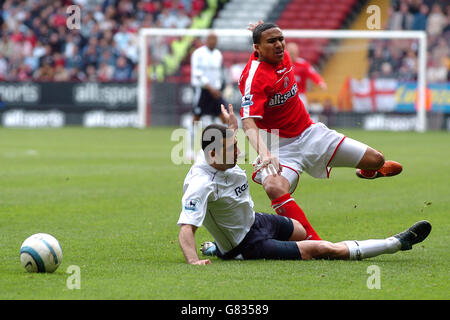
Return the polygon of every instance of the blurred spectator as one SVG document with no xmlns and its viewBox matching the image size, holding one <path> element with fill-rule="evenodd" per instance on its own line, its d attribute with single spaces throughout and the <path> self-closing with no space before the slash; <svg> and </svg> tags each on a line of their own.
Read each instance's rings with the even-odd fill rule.
<svg viewBox="0 0 450 320">
<path fill-rule="evenodd" d="M 33 74 L 33 78 L 39 81 L 53 81 L 54 75 L 54 70 L 51 65 L 48 61 L 44 61 L 41 67 Z"/>
<path fill-rule="evenodd" d="M 26 79 L 44 81 L 67 81 L 80 81 L 97 78 L 106 81 L 117 79 L 130 81 L 136 79 L 136 67 L 138 60 L 137 32 L 140 27 L 169 27 L 188 28 L 192 22 L 191 18 L 199 14 L 205 5 L 205 0 L 72 0 L 42 0 L 36 1 L 0 0 L 0 80 L 22 80 Z M 81 29 L 68 30 L 66 26 L 66 7 L 71 4 L 82 6 Z M 157 46 L 156 51 L 160 59 L 169 53 L 169 43 L 165 37 Z"/>
<path fill-rule="evenodd" d="M 415 72 L 417 71 L 417 57 L 415 52 L 411 49 L 412 50 L 409 50 L 403 60 L 403 65 L 404 65 L 409 69 Z"/>
<path fill-rule="evenodd" d="M 83 59 L 80 53 L 79 54 L 79 49 L 78 47 L 74 47 L 73 50 L 73 54 L 70 56 L 66 57 L 66 68 L 71 69 L 81 69 L 83 66 Z"/>
<path fill-rule="evenodd" d="M 6 77 L 8 70 L 8 64 L 7 60 L 4 55 L 3 56 L 1 49 L 0 51 L 0 81 L 6 79 Z"/>
<path fill-rule="evenodd" d="M 128 47 L 129 42 L 131 38 L 131 34 L 128 31 L 128 27 L 125 23 L 119 27 L 119 31 L 115 34 L 113 38 L 117 45 L 117 49 L 121 51 L 125 51 Z"/>
<path fill-rule="evenodd" d="M 393 45 L 394 46 L 389 46 L 387 52 L 387 60 L 391 65 L 393 69 L 394 73 L 396 73 L 400 68 L 402 64 L 403 55 L 403 51 L 399 48 L 398 47 Z"/>
<path fill-rule="evenodd" d="M 59 65 L 55 67 L 54 76 L 53 80 L 56 81 L 67 81 L 70 79 L 70 75 L 66 68 L 65 69 L 64 65 Z"/>
<path fill-rule="evenodd" d="M 376 45 L 373 51 L 373 57 L 370 59 L 369 64 L 369 75 L 372 77 L 378 77 L 381 70 L 381 67 L 383 63 L 387 60 L 385 55 L 384 53 L 384 49 L 382 45 Z"/>
<path fill-rule="evenodd" d="M 94 82 L 98 81 L 97 70 L 96 71 L 96 66 L 92 64 L 91 64 L 86 67 L 86 81 L 93 82 Z"/>
<path fill-rule="evenodd" d="M 393 78 L 394 76 L 394 75 L 391 64 L 387 61 L 382 63 L 381 68 L 380 78 Z"/>
<path fill-rule="evenodd" d="M 94 10 L 93 16 L 97 23 L 104 21 L 105 17 L 104 13 L 102 11 L 102 6 L 99 4 L 97 4 L 94 9 L 93 12 Z"/>
<path fill-rule="evenodd" d="M 56 81 L 74 80 L 79 81 L 93 77 L 91 70 L 88 76 L 88 65 L 94 65 L 97 78 L 101 81 L 113 80 L 116 72 L 122 80 L 124 74 L 128 74 L 127 81 L 136 79 L 136 66 L 138 62 L 137 31 L 140 27 L 168 27 L 187 28 L 192 24 L 192 19 L 205 8 L 205 0 L 44 0 L 35 1 L 7 0 L 0 0 L 0 80 L 41 79 L 52 78 Z M 448 68 L 450 29 L 450 7 L 445 1 L 427 0 L 394 0 L 387 28 L 395 30 L 425 30 L 428 34 L 430 79 L 443 79 L 444 68 Z M 417 72 L 411 65 L 413 54 L 417 57 L 417 45 L 410 40 L 388 42 L 382 41 L 375 42 L 370 75 L 380 76 L 382 72 L 382 65 L 386 62 L 390 64 L 391 73 L 401 79 L 415 79 Z M 170 52 L 170 39 L 165 37 L 160 39 L 152 39 L 151 55 L 152 63 L 159 62 Z M 82 6 L 81 29 L 68 30 L 65 24 L 67 16 L 66 9 L 71 3 Z M 115 67 L 122 55 L 126 61 L 126 68 Z M 375 53 L 375 47 L 381 47 L 381 55 Z M 65 71 L 60 70 L 62 64 Z"/>
<path fill-rule="evenodd" d="M 394 0 L 390 9 L 390 16 L 388 27 L 395 30 L 423 30 L 427 32 L 428 36 L 428 45 L 427 78 L 429 82 L 437 82 L 444 81 L 448 78 L 450 62 L 449 63 L 450 51 L 449 47 L 450 33 L 450 5 L 445 6 L 447 17 L 443 12 L 442 6 L 440 1 L 428 0 Z M 417 66 L 418 62 L 417 55 L 418 46 L 416 41 L 404 39 L 405 40 L 397 40 L 383 41 L 375 40 L 371 42 L 371 50 L 369 53 L 369 77 L 378 77 L 392 73 L 392 75 L 401 81 L 415 81 L 417 78 Z M 410 20 L 409 15 L 413 15 L 412 25 L 408 25 Z M 389 62 L 390 68 L 384 63 Z"/>
<path fill-rule="evenodd" d="M 192 14 L 195 15 L 199 14 L 204 8 L 205 6 L 205 1 L 203 0 L 192 0 L 191 5 Z"/>
<path fill-rule="evenodd" d="M 430 64 L 427 69 L 427 80 L 430 82 L 443 82 L 448 81 L 448 69 L 446 63 L 446 57 L 444 57 L 439 61 L 432 60 Z"/>
<path fill-rule="evenodd" d="M 85 75 L 81 70 L 77 68 L 73 68 L 68 70 L 69 76 L 69 81 L 84 81 L 86 76 Z"/>
<path fill-rule="evenodd" d="M 402 65 L 399 69 L 398 74 L 396 78 L 400 81 L 410 82 L 415 80 L 416 78 L 416 74 L 413 70 L 409 68 L 405 65 Z"/>
<path fill-rule="evenodd" d="M 133 65 L 136 65 L 138 62 L 139 57 L 138 56 L 138 47 L 137 38 L 133 36 L 128 42 L 128 48 L 125 50 L 124 51 L 126 58 L 127 58 L 131 61 Z"/>
<path fill-rule="evenodd" d="M 405 56 L 401 62 L 401 64 L 398 71 L 397 78 L 401 81 L 413 81 L 416 79 L 417 69 L 417 57 L 415 52 L 411 49 L 410 49 Z"/>
<path fill-rule="evenodd" d="M 34 48 L 32 53 L 33 57 L 34 57 L 39 60 L 46 54 L 46 49 L 43 43 L 39 40 L 38 40 Z"/>
<path fill-rule="evenodd" d="M 101 64 L 103 64 L 103 63 L 109 66 L 114 66 L 115 64 L 116 59 L 112 51 L 103 51 L 100 57 L 98 62 Z"/>
<path fill-rule="evenodd" d="M 64 43 L 62 50 L 62 52 L 66 58 L 72 58 L 78 48 L 78 47 L 74 41 L 74 37 L 70 32 L 67 36 L 66 40 Z"/>
<path fill-rule="evenodd" d="M 126 81 L 130 79 L 131 78 L 132 68 L 125 57 L 121 56 L 117 58 L 116 63 L 116 64 L 113 75 L 113 80 L 118 81 Z"/>
<path fill-rule="evenodd" d="M 418 12 L 414 14 L 414 17 L 412 26 L 411 30 L 426 30 L 429 9 L 427 5 L 425 4 L 421 4 Z"/>
<path fill-rule="evenodd" d="M 115 28 L 116 24 L 114 19 L 116 14 L 115 10 L 113 6 L 109 5 L 110 6 L 107 6 L 105 11 L 104 18 L 103 20 L 99 22 L 100 31 L 101 30 L 112 30 Z"/>
<path fill-rule="evenodd" d="M 438 38 L 436 46 L 432 49 L 432 56 L 431 58 L 435 61 L 442 61 L 442 59 L 450 56 L 450 51 L 449 46 L 447 40 L 443 37 L 439 37 L 441 38 Z"/>
<path fill-rule="evenodd" d="M 411 29 L 412 24 L 414 19 L 413 15 L 409 12 L 409 8 L 407 3 L 403 2 L 400 4 L 400 8 L 399 11 L 393 11 L 389 20 L 389 29 L 392 30 L 406 30 Z"/>
<path fill-rule="evenodd" d="M 163 28 L 176 28 L 177 26 L 177 19 L 176 15 L 172 13 L 166 8 L 165 7 L 159 15 L 158 14 L 157 23 L 158 25 Z"/>
<path fill-rule="evenodd" d="M 82 54 L 82 63 L 83 63 L 82 68 L 85 72 L 88 65 L 97 65 L 98 53 L 96 44 L 97 44 L 95 37 L 90 39 L 90 44 L 87 46 Z"/>
<path fill-rule="evenodd" d="M 156 20 L 158 15 L 161 10 L 161 2 L 157 1 L 149 1 L 142 3 L 142 6 L 145 11 L 146 12 L 152 16 L 153 20 Z"/>
<path fill-rule="evenodd" d="M 1 41 L 0 42 L 0 52 L 5 55 L 5 57 L 9 58 L 10 57 L 13 55 L 14 51 L 13 43 L 7 38 L 9 37 L 2 37 Z"/>
<path fill-rule="evenodd" d="M 61 52 L 62 46 L 63 45 L 61 40 L 59 38 L 58 34 L 54 32 L 52 33 L 51 34 L 49 40 L 49 44 L 51 48 L 51 52 L 53 53 L 57 52 Z"/>
<path fill-rule="evenodd" d="M 135 12 L 133 3 L 129 0 L 120 0 L 122 1 L 118 2 L 117 10 L 119 15 L 124 16 L 132 16 L 134 12 Z"/>
<path fill-rule="evenodd" d="M 176 15 L 177 19 L 176 27 L 179 28 L 186 28 L 191 24 L 191 20 L 184 9 L 180 9 L 178 10 Z"/>
<path fill-rule="evenodd" d="M 167 42 L 167 38 L 157 36 L 152 39 L 153 40 L 153 44 L 151 48 L 151 55 L 152 63 L 158 63 L 163 60 L 163 59 L 169 52 L 169 48 Z"/>
<path fill-rule="evenodd" d="M 439 4 L 435 3 L 432 7 L 431 11 L 428 18 L 427 25 L 427 33 L 432 36 L 441 34 L 443 30 L 447 23 L 447 18 L 443 13 L 441 6 Z"/>
<path fill-rule="evenodd" d="M 102 82 L 107 82 L 113 80 L 114 68 L 113 66 L 108 64 L 105 62 L 101 62 L 100 65 L 100 67 L 98 71 L 98 80 Z"/>
<path fill-rule="evenodd" d="M 327 90 L 327 86 L 321 75 L 319 74 L 311 64 L 300 56 L 299 48 L 297 43 L 293 42 L 288 42 L 286 45 L 286 49 L 288 52 L 292 62 L 295 80 L 297 84 L 298 88 L 298 95 L 302 101 L 305 107 L 309 108 L 307 97 L 306 95 L 308 87 L 308 80 L 312 81 L 312 82 L 318 86 L 323 90 Z"/>
</svg>

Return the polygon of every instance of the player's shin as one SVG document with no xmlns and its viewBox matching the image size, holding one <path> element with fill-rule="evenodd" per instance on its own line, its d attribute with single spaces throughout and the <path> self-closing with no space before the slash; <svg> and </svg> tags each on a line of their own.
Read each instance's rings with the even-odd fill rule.
<svg viewBox="0 0 450 320">
<path fill-rule="evenodd" d="M 349 260 L 359 260 L 374 257 L 383 254 L 391 254 L 396 252 L 401 249 L 401 243 L 396 237 L 390 237 L 386 239 L 378 239 L 358 241 L 343 241 L 347 246 L 349 250 Z"/>
<path fill-rule="evenodd" d="M 303 211 L 297 204 L 293 198 L 292 199 L 289 193 L 273 200 L 271 204 L 272 204 L 272 208 L 276 211 L 278 215 L 285 216 L 289 218 L 294 219 L 300 222 L 305 229 L 306 233 L 306 240 L 321 240 L 321 239 L 314 229 L 310 224 L 306 217 L 305 213 Z"/>
</svg>

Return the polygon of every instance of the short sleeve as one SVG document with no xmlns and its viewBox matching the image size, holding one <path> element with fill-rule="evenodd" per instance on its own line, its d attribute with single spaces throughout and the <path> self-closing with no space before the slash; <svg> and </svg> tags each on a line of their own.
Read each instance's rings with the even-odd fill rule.
<svg viewBox="0 0 450 320">
<path fill-rule="evenodd" d="M 267 96 L 264 90 L 263 82 L 253 79 L 247 78 L 243 92 L 241 92 L 243 96 L 242 95 L 241 109 L 240 114 L 242 119 L 252 117 L 259 118 L 263 118 L 264 112 L 264 106 L 267 101 Z"/>
<path fill-rule="evenodd" d="M 178 222 L 178 225 L 187 224 L 193 225 L 197 227 L 201 226 L 205 217 L 209 198 L 213 196 L 213 184 L 210 182 L 206 182 L 201 179 L 197 179 L 193 178 L 190 182 L 186 189 L 182 198 L 182 208 Z"/>
</svg>

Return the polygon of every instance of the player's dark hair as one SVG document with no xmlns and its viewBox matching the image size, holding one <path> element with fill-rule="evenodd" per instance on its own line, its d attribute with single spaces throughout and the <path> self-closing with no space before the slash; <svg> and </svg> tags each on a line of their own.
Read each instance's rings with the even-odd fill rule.
<svg viewBox="0 0 450 320">
<path fill-rule="evenodd" d="M 279 28 L 279 26 L 277 24 L 273 23 L 263 23 L 259 25 L 254 28 L 252 36 L 254 45 L 255 44 L 259 44 L 261 39 L 261 34 L 265 31 L 269 29 L 275 28 Z"/>
<path fill-rule="evenodd" d="M 203 130 L 202 135 L 202 151 L 211 150 L 215 150 L 215 146 L 222 148 L 223 146 L 223 140 L 229 137 L 233 137 L 233 130 L 229 130 L 226 126 L 219 124 L 210 124 Z"/>
</svg>

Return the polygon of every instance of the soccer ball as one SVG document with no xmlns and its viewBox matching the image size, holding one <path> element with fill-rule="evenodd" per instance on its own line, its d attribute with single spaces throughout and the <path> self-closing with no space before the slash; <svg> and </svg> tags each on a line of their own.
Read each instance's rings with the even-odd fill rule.
<svg viewBox="0 0 450 320">
<path fill-rule="evenodd" d="M 23 243 L 20 250 L 20 260 L 23 267 L 29 272 L 44 272 L 53 273 L 58 267 L 62 260 L 62 250 L 58 241 L 51 235 L 43 233 L 37 233 L 27 238 Z"/>
</svg>

